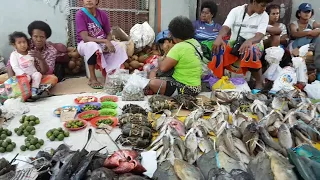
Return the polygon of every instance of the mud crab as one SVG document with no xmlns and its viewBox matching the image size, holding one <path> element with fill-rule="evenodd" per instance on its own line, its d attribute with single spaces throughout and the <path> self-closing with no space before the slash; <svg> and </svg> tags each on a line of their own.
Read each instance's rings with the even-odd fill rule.
<svg viewBox="0 0 320 180">
<path fill-rule="evenodd" d="M 184 94 L 181 94 L 177 95 L 173 97 L 176 102 L 180 105 L 182 105 L 183 110 L 184 109 L 191 110 L 195 108 L 195 104 L 197 103 L 197 99 L 194 97 L 190 95 Z"/>
<path fill-rule="evenodd" d="M 176 104 L 175 104 L 174 100 L 166 96 L 160 95 L 155 95 L 148 99 L 150 107 L 154 113 L 159 113 L 164 111 L 165 110 L 170 110 L 174 109 Z"/>
<path fill-rule="evenodd" d="M 122 134 L 125 136 L 129 137 L 134 136 L 144 138 L 151 138 L 152 136 L 152 132 L 151 128 L 150 128 L 146 126 L 141 126 L 136 124 L 126 123 L 122 128 Z"/>
<path fill-rule="evenodd" d="M 122 135 L 120 135 L 117 139 L 116 141 L 120 143 L 121 143 L 122 146 L 132 146 L 136 148 L 142 149 L 148 147 L 151 143 L 151 139 L 144 139 L 140 137 L 135 136 L 133 137 L 126 137 Z"/>
<path fill-rule="evenodd" d="M 121 115 L 119 118 L 120 127 L 121 127 L 125 124 L 130 123 L 142 126 L 152 127 L 151 123 L 148 120 L 147 116 L 146 116 L 142 114 L 137 114 L 128 113 Z"/>
<path fill-rule="evenodd" d="M 124 114 L 128 113 L 137 114 L 142 114 L 146 116 L 147 116 L 147 111 L 140 106 L 135 104 L 127 104 L 125 105 L 124 105 L 122 109 L 123 113 Z"/>
<path fill-rule="evenodd" d="M 104 167 L 111 169 L 112 169 L 114 173 L 120 174 L 128 173 L 141 174 L 147 171 L 146 170 L 141 164 L 139 161 L 139 155 L 136 151 L 130 150 L 121 150 L 114 152 L 110 157 L 106 159 L 104 163 Z"/>
</svg>

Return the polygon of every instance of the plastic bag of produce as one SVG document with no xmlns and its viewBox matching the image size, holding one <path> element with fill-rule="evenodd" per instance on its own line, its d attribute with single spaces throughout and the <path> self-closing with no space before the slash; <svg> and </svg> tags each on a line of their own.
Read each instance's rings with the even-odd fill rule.
<svg viewBox="0 0 320 180">
<path fill-rule="evenodd" d="M 118 69 L 113 73 L 111 73 L 107 75 L 105 84 L 104 89 L 105 92 L 110 95 L 120 95 L 120 94 L 123 89 L 123 87 L 127 78 L 129 75 L 129 71 L 124 69 Z"/>
<path fill-rule="evenodd" d="M 280 64 L 280 60 L 281 61 L 284 54 L 284 50 L 282 48 L 278 47 L 271 47 L 267 49 L 266 50 L 266 54 L 265 58 L 266 60 L 270 65 L 268 69 L 267 69 L 263 75 L 266 79 L 273 81 L 275 81 L 280 74 L 281 74 L 282 70 L 282 69 L 279 64 Z"/>
<path fill-rule="evenodd" d="M 293 67 L 287 66 L 288 67 L 284 67 L 282 72 L 279 77 L 275 80 L 272 88 L 270 91 L 275 93 L 281 90 L 288 91 L 294 90 L 294 89 L 293 85 L 297 83 L 297 78 L 295 70 Z"/>
<path fill-rule="evenodd" d="M 294 67 L 296 71 L 297 81 L 299 82 L 308 83 L 308 76 L 307 67 L 304 59 L 300 57 L 293 57 L 292 59 L 293 67 Z"/>
<path fill-rule="evenodd" d="M 30 84 L 28 79 L 27 76 L 15 76 L 8 79 L 8 80 L 4 82 L 5 88 L 8 98 L 19 98 L 19 97 L 24 101 L 31 97 L 31 93 Z"/>
<path fill-rule="evenodd" d="M 135 73 L 131 75 L 127 82 L 127 83 L 124 88 L 122 94 L 122 100 L 125 101 L 143 101 L 144 99 L 144 93 L 143 89 L 147 86 L 150 80 Z"/>
<path fill-rule="evenodd" d="M 134 43 L 136 48 L 139 49 L 143 48 L 147 46 L 151 46 L 155 39 L 155 35 L 154 31 L 150 25 L 149 26 L 148 22 L 144 22 L 143 24 L 137 24 L 132 27 L 130 31 L 130 36 Z"/>
</svg>

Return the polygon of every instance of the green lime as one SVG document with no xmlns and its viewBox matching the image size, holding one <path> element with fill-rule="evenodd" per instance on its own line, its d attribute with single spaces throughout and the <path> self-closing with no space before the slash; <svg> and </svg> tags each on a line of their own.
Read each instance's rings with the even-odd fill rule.
<svg viewBox="0 0 320 180">
<path fill-rule="evenodd" d="M 19 129 L 20 128 L 15 128 L 14 131 L 16 134 L 17 132 Z"/>
<path fill-rule="evenodd" d="M 0 127 L 0 132 L 3 131 L 3 127 Z"/>
<path fill-rule="evenodd" d="M 71 124 L 67 124 L 66 127 L 67 128 L 71 128 Z"/>
<path fill-rule="evenodd" d="M 42 139 L 41 139 L 38 141 L 40 145 L 43 145 L 44 144 L 44 140 Z"/>
<path fill-rule="evenodd" d="M 74 125 L 73 128 L 80 128 L 76 125 Z"/>
<path fill-rule="evenodd" d="M 55 130 L 53 133 L 54 136 L 56 137 L 61 133 L 57 130 Z"/>
<path fill-rule="evenodd" d="M 14 142 L 11 143 L 11 144 L 13 147 L 14 149 L 16 147 L 16 143 Z"/>
<path fill-rule="evenodd" d="M 6 148 L 8 146 L 8 142 L 4 141 L 2 144 L 2 147 Z"/>
<path fill-rule="evenodd" d="M 7 136 L 6 134 L 1 134 L 0 139 L 4 140 L 8 137 Z"/>
<path fill-rule="evenodd" d="M 35 145 L 36 149 L 40 149 L 41 145 L 38 143 Z"/>
<path fill-rule="evenodd" d="M 25 145 L 27 145 L 25 146 L 29 148 L 31 145 L 30 141 L 29 143 L 28 141 Z"/>
<path fill-rule="evenodd" d="M 21 147 L 20 145 L 20 150 L 22 151 L 26 151 L 26 146 L 22 145 Z"/>
<path fill-rule="evenodd" d="M 59 141 L 63 141 L 64 139 L 64 135 L 63 134 L 59 134 L 57 138 L 58 138 Z"/>
<path fill-rule="evenodd" d="M 12 134 L 12 132 L 11 131 L 7 131 L 7 136 L 11 136 Z"/>
<path fill-rule="evenodd" d="M 30 133 L 31 135 L 35 135 L 36 133 L 35 129 L 34 131 L 33 129 Z"/>
<path fill-rule="evenodd" d="M 0 153 L 5 153 L 6 151 L 7 150 L 3 147 L 0 147 Z"/>
<path fill-rule="evenodd" d="M 35 122 L 36 124 L 40 124 L 40 120 L 38 119 L 36 119 Z"/>
<path fill-rule="evenodd" d="M 29 118 L 30 121 L 35 121 L 36 119 L 37 118 L 33 115 L 29 116 Z"/>
<path fill-rule="evenodd" d="M 33 145 L 31 145 L 29 148 L 30 151 L 33 151 L 37 148 Z"/>
<path fill-rule="evenodd" d="M 38 142 L 38 140 L 34 138 L 33 140 L 32 138 L 30 142 L 32 145 L 36 145 Z"/>
<path fill-rule="evenodd" d="M 28 123 L 32 126 L 35 126 L 37 124 L 33 121 L 31 121 Z"/>
<path fill-rule="evenodd" d="M 28 116 L 25 115 L 23 115 L 21 119 L 24 119 Z"/>
<path fill-rule="evenodd" d="M 46 134 L 47 138 L 51 137 L 52 136 L 52 132 L 50 131 L 49 130 Z"/>
<path fill-rule="evenodd" d="M 17 133 L 18 136 L 21 136 L 22 134 L 22 130 L 18 130 Z"/>
<path fill-rule="evenodd" d="M 51 140 L 49 141 L 54 141 L 55 140 L 55 136 L 53 134 L 49 139 Z"/>
<path fill-rule="evenodd" d="M 60 132 L 64 130 L 60 127 L 59 129 L 58 127 L 58 131 L 60 131 Z"/>
<path fill-rule="evenodd" d="M 1 140 L 0 140 L 0 146 L 2 146 L 2 143 L 5 141 Z"/>
<path fill-rule="evenodd" d="M 30 134 L 26 131 L 23 132 L 25 133 L 23 133 L 25 137 L 26 137 Z"/>
<path fill-rule="evenodd" d="M 24 124 L 24 119 L 23 118 L 18 121 L 22 124 L 23 122 Z"/>
<path fill-rule="evenodd" d="M 32 126 L 27 126 L 26 129 L 29 133 L 30 132 L 33 130 Z"/>
<path fill-rule="evenodd" d="M 25 127 L 29 125 L 29 122 L 25 121 L 23 124 L 24 128 Z"/>
<path fill-rule="evenodd" d="M 67 131 L 65 131 L 64 134 L 65 137 L 69 137 L 69 134 L 71 134 Z"/>
<path fill-rule="evenodd" d="M 12 141 L 9 137 L 6 141 L 6 142 L 10 144 Z"/>
<path fill-rule="evenodd" d="M 6 148 L 7 153 L 8 152 L 12 152 L 14 148 L 13 145 L 9 144 Z"/>
</svg>

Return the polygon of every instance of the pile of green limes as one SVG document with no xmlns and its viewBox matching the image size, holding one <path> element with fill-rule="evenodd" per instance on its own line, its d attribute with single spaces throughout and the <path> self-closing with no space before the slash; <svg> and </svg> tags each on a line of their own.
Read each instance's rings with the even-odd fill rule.
<svg viewBox="0 0 320 180">
<path fill-rule="evenodd" d="M 23 115 L 21 119 L 20 118 L 20 123 L 23 124 L 34 126 L 37 124 L 41 123 L 40 122 L 39 118 L 33 115 L 27 116 L 28 115 Z"/>
<path fill-rule="evenodd" d="M 28 137 L 28 135 L 35 135 L 36 131 L 34 127 L 30 125 L 25 124 L 21 125 L 19 128 L 15 128 L 14 130 L 15 132 L 18 136 L 25 135 L 23 136 Z"/>
<path fill-rule="evenodd" d="M 58 129 L 55 128 L 50 130 L 46 133 L 47 138 L 48 138 L 52 141 L 58 140 L 59 141 L 63 141 L 65 137 L 69 137 L 69 133 L 68 131 L 64 131 L 62 128 L 58 128 Z"/>
<path fill-rule="evenodd" d="M 11 139 L 7 138 L 9 139 L 4 140 L 0 140 L 0 153 L 11 152 L 12 152 L 15 147 L 16 147 L 16 143 L 12 142 Z"/>
<path fill-rule="evenodd" d="M 40 149 L 43 144 L 44 144 L 44 140 L 40 139 L 37 139 L 39 138 L 32 136 L 34 135 L 29 135 L 25 140 L 25 145 L 23 145 L 19 148 L 23 151 L 24 151 L 28 150 L 33 151 L 37 149 Z"/>
<path fill-rule="evenodd" d="M 84 126 L 84 125 L 83 121 L 79 120 L 70 120 L 72 121 L 68 121 L 66 124 L 66 128 L 80 128 Z"/>
<path fill-rule="evenodd" d="M 12 132 L 9 130 L 2 127 L 0 127 L 0 140 L 5 140 L 7 137 L 12 135 Z"/>
</svg>

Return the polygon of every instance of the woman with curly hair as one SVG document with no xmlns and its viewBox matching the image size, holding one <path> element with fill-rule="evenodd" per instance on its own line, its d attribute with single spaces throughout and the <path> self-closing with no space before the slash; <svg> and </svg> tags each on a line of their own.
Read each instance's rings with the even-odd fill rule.
<svg viewBox="0 0 320 180">
<path fill-rule="evenodd" d="M 150 73 L 150 80 L 149 87 L 154 93 L 158 93 L 168 96 L 172 96 L 178 94 L 187 94 L 195 96 L 199 94 L 201 90 L 201 83 L 202 67 L 201 63 L 202 53 L 201 46 L 197 40 L 193 38 L 194 36 L 194 28 L 192 23 L 187 17 L 179 16 L 171 21 L 169 25 L 169 30 L 174 43 L 175 44 L 170 50 L 164 59 L 159 64 L 159 69 L 155 70 Z M 157 72 L 158 70 L 164 73 L 169 71 L 173 71 L 172 76 L 166 77 L 157 78 Z"/>
<path fill-rule="evenodd" d="M 52 32 L 50 26 L 46 23 L 42 21 L 35 21 L 28 25 L 28 33 L 31 37 L 30 44 L 30 55 L 35 59 L 34 62 L 36 68 L 43 76 L 40 84 L 45 84 L 53 86 L 58 83 L 58 78 L 54 74 L 55 67 L 56 61 L 59 57 L 67 54 L 63 53 L 59 53 L 52 43 L 48 42 L 47 39 L 51 37 Z M 7 67 L 8 75 L 10 77 L 15 76 L 15 74 L 12 68 L 9 59 Z"/>
<path fill-rule="evenodd" d="M 265 11 L 268 3 L 272 2 L 272 0 L 250 0 L 250 4 L 246 4 L 234 8 L 230 11 L 219 34 L 214 43 L 213 48 L 213 56 L 212 61 L 207 65 L 213 72 L 216 77 L 221 78 L 224 74 L 224 68 L 234 73 L 241 74 L 245 74 L 249 70 L 256 82 L 255 87 L 252 92 L 255 93 L 260 92 L 263 87 L 262 72 L 262 65 L 260 59 L 262 56 L 264 48 L 262 40 L 265 36 L 269 21 L 269 16 Z M 231 38 L 227 43 L 222 38 L 227 35 L 231 30 Z"/>
<path fill-rule="evenodd" d="M 101 71 L 104 76 L 108 73 L 115 69 L 119 68 L 128 58 L 125 47 L 121 46 L 119 43 L 112 41 L 111 30 L 110 23 L 106 12 L 97 8 L 100 0 L 83 0 L 84 7 L 79 10 L 76 14 L 76 29 L 78 45 L 78 50 L 81 56 L 84 56 L 86 62 L 88 66 L 90 73 L 89 81 L 88 85 L 94 89 L 101 89 L 104 87 L 97 80 L 95 72 L 96 65 Z"/>
</svg>

